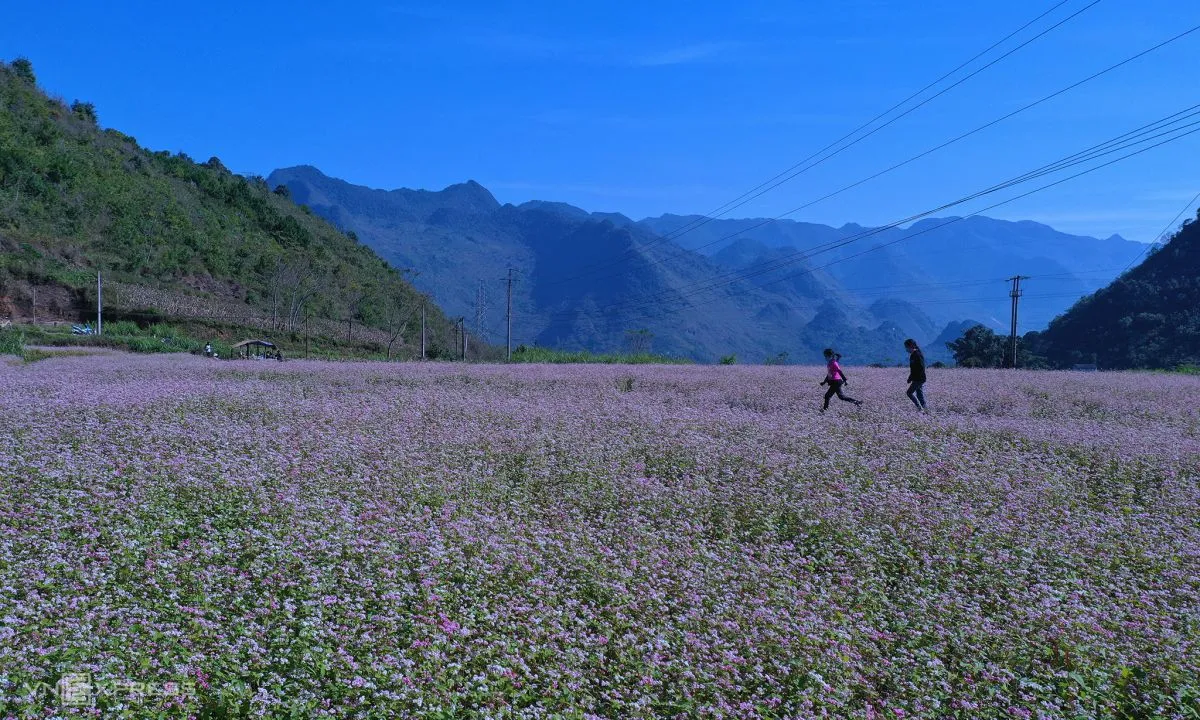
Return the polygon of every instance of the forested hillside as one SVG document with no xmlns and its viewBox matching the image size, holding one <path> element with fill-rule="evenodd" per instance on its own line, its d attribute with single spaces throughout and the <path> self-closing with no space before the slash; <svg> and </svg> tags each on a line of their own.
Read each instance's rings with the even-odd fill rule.
<svg viewBox="0 0 1200 720">
<path fill-rule="evenodd" d="M 1026 335 L 1026 342 L 1034 353 L 1045 357 L 1054 365 L 1095 362 L 1103 369 L 1150 368 L 1172 368 L 1180 365 L 1200 363 L 1200 223 L 1191 221 L 1141 263 L 1106 287 L 1081 300 L 1066 313 L 1052 321 L 1045 332 Z"/>
<path fill-rule="evenodd" d="M 422 299 L 406 280 L 373 251 L 279 193 L 272 193 L 261 178 L 246 178 L 232 173 L 215 157 L 198 164 L 185 155 L 145 150 L 131 137 L 98 125 L 96 108 L 85 102 L 66 103 L 39 90 L 31 64 L 21 59 L 0 68 L 0 319 L 77 319 L 94 309 L 96 272 L 105 274 L 105 312 L 136 317 L 140 311 L 169 315 L 267 318 L 275 329 L 295 328 L 305 316 L 414 335 L 419 324 L 409 321 Z M 432 304 L 428 319 L 439 338 L 450 325 Z"/>
</svg>

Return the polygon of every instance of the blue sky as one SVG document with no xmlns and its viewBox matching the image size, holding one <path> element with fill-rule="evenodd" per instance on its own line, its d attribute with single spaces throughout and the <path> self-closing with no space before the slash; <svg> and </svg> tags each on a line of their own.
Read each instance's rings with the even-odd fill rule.
<svg viewBox="0 0 1200 720">
<path fill-rule="evenodd" d="M 546 198 L 633 216 L 705 212 L 739 195 L 849 131 L 1049 8 L 1058 0 L 1012 0 L 1002 3 L 895 0 L 696 2 L 342 2 L 87 3 L 46 1 L 7 4 L 0 28 L 0 58 L 31 58 L 41 85 L 54 95 L 94 102 L 103 125 L 120 129 L 150 148 L 182 151 L 202 161 L 215 154 L 233 170 L 266 174 L 276 167 L 311 163 L 331 175 L 374 187 L 440 188 L 469 178 L 482 182 L 504 203 Z M 881 224 L 925 210 L 1199 102 L 1194 75 L 1200 44 L 1198 32 L 1135 63 L 895 173 L 791 216 L 811 222 Z M 1103 0 L 1066 24 L 850 150 L 733 213 L 737 216 L 776 216 L 1081 79 L 1200 22 L 1200 4 L 1175 0 Z M 1199 134 L 990 213 L 998 217 L 1041 220 L 1065 231 L 1151 240 L 1199 188 Z M 1039 30 L 1092 2 L 1068 0 Z"/>
</svg>

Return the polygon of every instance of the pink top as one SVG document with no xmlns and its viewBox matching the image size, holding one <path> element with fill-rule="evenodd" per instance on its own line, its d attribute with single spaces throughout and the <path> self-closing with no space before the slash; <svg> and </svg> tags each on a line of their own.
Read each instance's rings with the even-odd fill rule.
<svg viewBox="0 0 1200 720">
<path fill-rule="evenodd" d="M 830 359 L 827 364 L 827 379 L 835 381 L 840 381 L 844 379 L 839 365 L 836 359 Z"/>
</svg>

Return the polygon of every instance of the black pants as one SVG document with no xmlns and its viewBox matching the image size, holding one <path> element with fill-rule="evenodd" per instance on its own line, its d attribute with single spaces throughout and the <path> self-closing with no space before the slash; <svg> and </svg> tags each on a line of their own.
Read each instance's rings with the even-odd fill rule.
<svg viewBox="0 0 1200 720">
<path fill-rule="evenodd" d="M 858 401 L 844 394 L 841 389 L 845 381 L 840 380 L 836 381 L 828 381 L 829 387 L 824 396 L 824 404 L 823 409 L 828 409 L 831 398 L 836 394 L 838 398 L 844 401 L 857 404 Z"/>
</svg>

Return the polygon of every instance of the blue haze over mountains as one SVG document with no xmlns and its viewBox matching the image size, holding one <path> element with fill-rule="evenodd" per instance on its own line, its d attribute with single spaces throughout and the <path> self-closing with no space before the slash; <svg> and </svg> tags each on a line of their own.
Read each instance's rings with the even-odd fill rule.
<svg viewBox="0 0 1200 720">
<path fill-rule="evenodd" d="M 270 186 L 286 185 L 293 199 L 357 237 L 398 268 L 413 270 L 412 281 L 452 316 L 465 316 L 468 330 L 476 331 L 478 298 L 485 300 L 480 330 L 487 342 L 504 343 L 505 275 L 510 266 L 515 270 L 513 343 L 603 352 L 625 349 L 628 331 L 646 329 L 653 333 L 652 351 L 710 362 L 734 353 L 742 363 L 785 357 L 792 362 L 820 362 L 820 349 L 833 345 L 852 363 L 901 362 L 905 336 L 922 342 L 930 359 L 949 359 L 943 344 L 977 321 L 1007 333 L 1009 300 L 1005 276 L 1030 275 L 1021 304 L 1021 331 L 1039 329 L 1082 296 L 1103 287 L 1146 248 L 1117 236 L 1101 239 L 1069 235 L 1034 222 L 1010 222 L 982 217 L 925 219 L 906 229 L 889 229 L 807 258 L 808 250 L 859 236 L 867 229 L 850 223 L 840 228 L 785 220 L 715 219 L 668 240 L 700 217 L 667 215 L 636 221 L 615 213 L 590 212 L 566 204 L 541 201 L 502 206 L 484 187 L 471 181 L 438 191 L 371 189 L 326 176 L 314 167 L 302 166 L 273 171 Z"/>
</svg>

